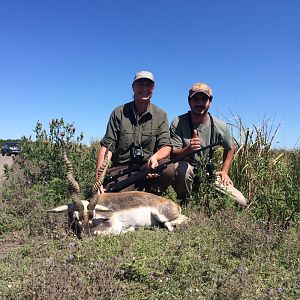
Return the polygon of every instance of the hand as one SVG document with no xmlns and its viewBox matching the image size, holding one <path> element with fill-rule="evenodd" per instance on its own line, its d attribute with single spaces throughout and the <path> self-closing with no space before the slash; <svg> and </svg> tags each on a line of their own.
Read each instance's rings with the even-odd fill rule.
<svg viewBox="0 0 300 300">
<path fill-rule="evenodd" d="M 155 168 L 158 166 L 158 161 L 155 156 L 156 155 L 152 155 L 148 161 L 147 164 L 148 168 L 154 169 Z"/>
<path fill-rule="evenodd" d="M 153 169 L 157 167 L 159 165 L 158 161 L 154 155 L 153 156 L 152 155 L 148 161 L 147 166 L 149 169 Z M 149 174 L 145 177 L 148 179 L 154 178 L 158 176 L 158 174 Z"/>
<path fill-rule="evenodd" d="M 199 150 L 201 147 L 200 142 L 200 138 L 199 138 L 197 129 L 194 129 L 193 135 L 190 141 L 190 146 L 188 147 L 191 152 L 196 151 L 194 150 Z"/>
<path fill-rule="evenodd" d="M 227 186 L 230 185 L 233 185 L 233 183 L 230 178 L 228 174 L 224 171 L 219 171 L 215 173 L 217 174 L 216 175 L 220 176 L 221 178 L 222 185 L 223 184 Z"/>
<path fill-rule="evenodd" d="M 100 187 L 100 189 L 98 189 L 98 195 L 99 195 L 106 192 L 106 188 L 105 190 L 102 184 Z"/>
</svg>

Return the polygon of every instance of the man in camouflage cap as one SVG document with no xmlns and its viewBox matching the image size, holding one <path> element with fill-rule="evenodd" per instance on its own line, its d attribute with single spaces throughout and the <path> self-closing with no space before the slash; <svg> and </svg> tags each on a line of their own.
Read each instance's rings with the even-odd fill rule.
<svg viewBox="0 0 300 300">
<path fill-rule="evenodd" d="M 99 152 L 96 175 L 96 179 L 98 179 L 98 171 L 103 163 L 106 150 L 109 145 L 108 158 L 111 163 L 111 168 L 107 171 L 113 176 L 122 174 L 122 171 L 130 168 L 131 173 L 119 177 L 119 181 L 125 179 L 130 175 L 134 174 L 138 166 L 147 165 L 149 169 L 157 167 L 159 163 L 168 158 L 171 150 L 171 145 L 169 128 L 167 116 L 165 112 L 150 101 L 153 94 L 155 82 L 153 74 L 148 71 L 141 71 L 136 73 L 132 84 L 132 88 L 134 93 L 133 100 L 114 109 L 110 117 L 105 135 L 101 141 L 101 147 Z M 174 179 L 174 165 L 169 165 L 158 178 L 153 174 L 148 175 L 147 180 L 142 180 L 126 188 L 126 190 L 141 190 L 145 189 L 150 192 L 158 190 L 164 192 Z M 102 187 L 101 192 L 105 191 Z M 106 187 L 108 189 L 109 183 Z"/>
<path fill-rule="evenodd" d="M 223 150 L 223 162 L 221 170 L 216 173 L 216 187 L 220 190 L 225 192 L 232 196 L 235 200 L 243 206 L 247 206 L 247 201 L 240 191 L 235 188 L 228 174 L 233 159 L 234 151 L 234 143 L 228 126 L 223 121 L 211 116 L 208 112 L 213 99 L 212 90 L 207 84 L 201 82 L 193 84 L 189 91 L 188 100 L 190 111 L 175 118 L 172 122 L 170 128 L 172 146 L 173 146 L 171 156 L 175 158 L 182 156 L 187 156 L 186 159 L 175 164 L 175 175 L 174 188 L 180 201 L 185 204 L 191 196 L 193 184 L 199 163 L 199 154 L 191 154 L 192 152 L 208 145 L 217 142 L 221 137 Z M 207 150 L 206 152 L 200 152 L 200 155 L 209 155 L 210 162 L 212 158 L 212 151 Z"/>
</svg>

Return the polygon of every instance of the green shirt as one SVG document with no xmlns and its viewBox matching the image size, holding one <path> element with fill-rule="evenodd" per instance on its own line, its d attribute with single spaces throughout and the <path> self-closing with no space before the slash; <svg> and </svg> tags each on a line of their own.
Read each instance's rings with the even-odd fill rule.
<svg viewBox="0 0 300 300">
<path fill-rule="evenodd" d="M 175 117 L 171 123 L 170 128 L 171 140 L 173 148 L 181 149 L 190 145 L 190 141 L 192 132 L 191 131 L 189 117 L 187 112 L 185 114 Z M 214 135 L 212 138 L 212 143 L 218 142 L 218 138 L 219 134 L 222 137 L 223 141 L 222 145 L 225 150 L 231 150 L 233 141 L 230 133 L 229 126 L 222 121 L 218 119 L 213 117 L 214 129 Z M 193 128 L 197 129 L 201 147 L 207 146 L 210 144 L 211 130 L 211 122 L 209 117 L 205 123 L 193 124 Z M 197 161 L 197 154 L 187 158 L 187 161 L 193 162 Z M 208 154 L 209 149 L 204 152 L 200 152 L 200 155 Z"/>
<path fill-rule="evenodd" d="M 171 146 L 169 127 L 166 113 L 155 105 L 151 103 L 149 105 L 146 112 L 138 119 L 136 117 L 134 111 L 134 101 L 132 101 L 116 108 L 112 113 L 109 120 L 105 136 L 101 141 L 101 145 L 107 147 L 111 143 L 111 150 L 113 154 L 112 159 L 112 166 L 128 163 L 131 158 L 130 154 L 132 146 L 142 146 L 144 153 L 144 159 L 148 160 L 157 150 L 165 146 Z"/>
</svg>

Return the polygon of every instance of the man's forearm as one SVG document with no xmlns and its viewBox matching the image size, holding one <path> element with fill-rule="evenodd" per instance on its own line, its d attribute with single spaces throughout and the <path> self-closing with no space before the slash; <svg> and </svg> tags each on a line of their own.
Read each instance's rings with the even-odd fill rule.
<svg viewBox="0 0 300 300">
<path fill-rule="evenodd" d="M 184 148 L 173 148 L 172 151 L 171 156 L 172 158 L 176 158 L 189 155 L 192 151 L 189 146 Z"/>
<path fill-rule="evenodd" d="M 223 162 L 222 171 L 227 173 L 228 174 L 233 160 L 234 154 L 234 147 L 230 150 L 224 150 L 223 157 Z"/>
<path fill-rule="evenodd" d="M 171 151 L 171 147 L 169 146 L 165 146 L 161 148 L 153 155 L 157 160 L 158 161 L 162 159 L 170 157 L 169 156 Z"/>
</svg>

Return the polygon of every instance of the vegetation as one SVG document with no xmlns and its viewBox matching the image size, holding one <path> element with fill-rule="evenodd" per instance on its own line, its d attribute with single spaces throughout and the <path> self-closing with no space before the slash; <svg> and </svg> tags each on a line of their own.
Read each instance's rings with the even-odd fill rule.
<svg viewBox="0 0 300 300">
<path fill-rule="evenodd" d="M 8 139 L 6 140 L 0 139 L 0 146 L 1 148 L 3 144 L 7 142 L 13 142 L 17 143 L 21 145 L 22 143 L 22 139 L 15 139 L 11 140 L 13 139 Z"/>
<path fill-rule="evenodd" d="M 69 233 L 66 223 L 66 215 L 47 215 L 46 210 L 54 206 L 69 203 L 65 168 L 61 154 L 59 139 L 64 137 L 69 157 L 73 164 L 76 177 L 85 196 L 89 194 L 94 181 L 96 160 L 99 143 L 95 142 L 89 147 L 81 144 L 83 135 L 76 136 L 73 124 L 67 124 L 62 120 L 52 120 L 48 133 L 39 122 L 35 128 L 36 140 L 22 139 L 22 154 L 14 158 L 14 165 L 4 171 L 7 179 L 1 189 L 0 218 L 0 299 L 295 299 L 300 298 L 300 248 L 299 237 L 300 199 L 299 195 L 300 169 L 300 150 L 282 151 L 271 149 L 273 136 L 267 129 L 267 125 L 251 130 L 243 127 L 240 121 L 233 125 L 240 131 L 236 142 L 237 152 L 231 172 L 231 177 L 237 186 L 250 200 L 249 206 L 244 210 L 226 196 L 217 194 L 204 172 L 206 161 L 203 157 L 203 169 L 199 173 L 200 183 L 196 190 L 192 201 L 184 213 L 190 216 L 191 223 L 172 232 L 160 229 L 143 229 L 123 235 L 95 237 L 79 240 Z M 220 164 L 221 157 L 217 149 L 214 160 L 216 165 Z M 167 197 L 175 198 L 171 190 Z"/>
</svg>

